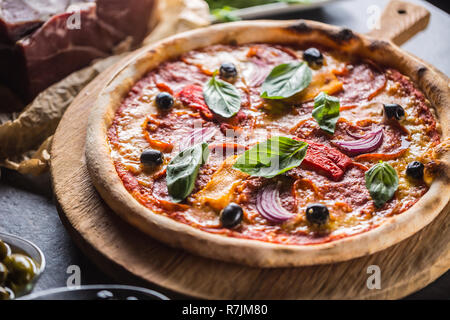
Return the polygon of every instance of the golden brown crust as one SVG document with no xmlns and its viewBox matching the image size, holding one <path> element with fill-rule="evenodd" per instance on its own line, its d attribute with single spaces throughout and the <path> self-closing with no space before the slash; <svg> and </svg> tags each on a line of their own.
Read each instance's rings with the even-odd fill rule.
<svg viewBox="0 0 450 320">
<path fill-rule="evenodd" d="M 101 92 L 89 120 L 86 145 L 86 156 L 88 168 L 95 186 L 107 204 L 126 221 L 155 238 L 172 246 L 181 247 L 194 253 L 211 258 L 263 267 L 299 266 L 338 262 L 373 253 L 386 248 L 410 236 L 431 222 L 449 201 L 450 194 L 449 171 L 450 152 L 447 147 L 440 155 L 440 174 L 432 184 L 429 191 L 410 209 L 402 214 L 391 218 L 379 227 L 362 234 L 323 244 L 303 246 L 283 245 L 214 235 L 175 221 L 162 215 L 154 213 L 139 203 L 125 188 L 117 173 L 111 158 L 106 135 L 117 108 L 134 83 L 146 73 L 163 61 L 176 57 L 185 52 L 217 43 L 243 44 L 253 42 L 282 43 L 314 42 L 368 58 L 377 63 L 395 68 L 412 79 L 426 95 L 435 108 L 441 128 L 443 145 L 449 140 L 450 116 L 443 110 L 450 102 L 448 79 L 443 75 L 411 55 L 407 54 L 389 42 L 372 39 L 355 33 L 349 30 L 310 21 L 255 21 L 253 22 L 240 22 L 216 26 L 179 35 L 140 50 L 122 64 L 113 80 Z"/>
</svg>

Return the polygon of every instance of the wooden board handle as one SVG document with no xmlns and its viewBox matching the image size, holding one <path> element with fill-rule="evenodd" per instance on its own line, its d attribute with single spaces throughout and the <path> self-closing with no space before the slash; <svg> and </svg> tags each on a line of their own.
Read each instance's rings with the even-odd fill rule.
<svg viewBox="0 0 450 320">
<path fill-rule="evenodd" d="M 380 20 L 379 29 L 372 30 L 368 35 L 379 38 L 390 40 L 397 45 L 401 45 L 417 33 L 427 27 L 430 17 L 430 12 L 425 8 L 419 5 L 410 3 L 404 1 L 392 0 L 388 4 L 381 15 Z"/>
</svg>

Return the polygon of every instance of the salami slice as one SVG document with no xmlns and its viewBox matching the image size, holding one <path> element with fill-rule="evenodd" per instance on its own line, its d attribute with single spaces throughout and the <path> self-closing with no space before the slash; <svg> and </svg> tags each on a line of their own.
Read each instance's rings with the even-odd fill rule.
<svg viewBox="0 0 450 320">
<path fill-rule="evenodd" d="M 346 74 L 338 76 L 339 80 L 343 82 L 343 91 L 337 95 L 339 98 L 342 106 L 355 106 L 360 104 L 360 103 L 369 101 L 379 93 L 386 86 L 386 78 L 384 74 L 378 71 L 373 67 L 365 62 L 364 64 L 353 65 L 346 67 L 350 70 Z"/>
</svg>

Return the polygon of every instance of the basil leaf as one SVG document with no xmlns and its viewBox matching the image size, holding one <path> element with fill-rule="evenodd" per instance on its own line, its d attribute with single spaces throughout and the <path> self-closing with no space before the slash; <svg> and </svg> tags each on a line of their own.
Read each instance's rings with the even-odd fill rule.
<svg viewBox="0 0 450 320">
<path fill-rule="evenodd" d="M 340 103 L 338 98 L 329 95 L 323 92 L 317 95 L 314 101 L 314 109 L 312 115 L 318 123 L 321 129 L 327 132 L 327 133 L 334 134 L 336 124 L 340 114 Z"/>
<path fill-rule="evenodd" d="M 368 170 L 365 175 L 366 184 L 366 188 L 368 189 L 371 196 L 374 201 L 376 207 L 379 208 L 383 206 L 386 202 L 390 200 L 393 196 L 398 187 L 398 183 L 399 181 L 397 173 L 393 167 L 387 163 L 380 161 L 380 162 Z"/>
<path fill-rule="evenodd" d="M 291 97 L 305 89 L 310 83 L 312 79 L 312 71 L 305 62 L 294 61 L 289 63 L 278 65 L 272 70 L 265 80 L 262 86 L 263 92 L 261 96 L 262 98 L 271 99 L 282 99 Z"/>
<path fill-rule="evenodd" d="M 212 10 L 226 6 L 230 6 L 236 8 L 241 8 L 239 9 L 255 6 L 263 5 L 267 4 L 280 2 L 295 3 L 308 3 L 312 1 L 310 0 L 205 0 L 208 4 L 210 9 Z"/>
<path fill-rule="evenodd" d="M 216 74 L 215 72 L 210 81 L 209 80 L 203 89 L 203 94 L 205 101 L 209 108 L 215 113 L 225 118 L 229 118 L 233 116 L 240 110 L 241 106 L 241 98 L 239 93 L 235 87 L 227 82 L 221 80 L 216 78 Z"/>
<path fill-rule="evenodd" d="M 254 176 L 259 176 L 269 178 L 273 177 L 288 171 L 300 165 L 305 157 L 308 145 L 307 143 L 295 140 L 285 137 L 274 137 L 254 146 L 239 157 L 233 166 L 233 168 Z"/>
<path fill-rule="evenodd" d="M 209 155 L 208 143 L 201 143 L 188 148 L 180 152 L 171 160 L 166 169 L 166 180 L 169 194 L 175 202 L 180 202 L 190 195 L 194 187 L 200 166 L 206 162 Z"/>
<path fill-rule="evenodd" d="M 224 7 L 211 10 L 211 14 L 215 17 L 217 21 L 222 22 L 230 22 L 242 20 L 234 11 L 236 10 L 235 8 L 228 6 L 224 6 Z"/>
</svg>

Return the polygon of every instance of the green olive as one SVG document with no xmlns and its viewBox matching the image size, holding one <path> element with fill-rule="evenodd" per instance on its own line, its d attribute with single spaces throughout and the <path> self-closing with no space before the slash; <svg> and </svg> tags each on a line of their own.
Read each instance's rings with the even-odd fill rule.
<svg viewBox="0 0 450 320">
<path fill-rule="evenodd" d="M 28 284 L 33 279 L 37 272 L 37 268 L 34 262 L 30 257 L 20 254 L 15 253 L 8 256 L 5 258 L 4 263 L 8 269 L 9 274 L 8 275 L 8 279 L 18 286 Z"/>
<path fill-rule="evenodd" d="M 14 298 L 14 296 L 13 292 L 9 289 L 5 287 L 0 286 L 0 301 L 3 300 L 9 300 Z"/>
<path fill-rule="evenodd" d="M 8 272 L 8 270 L 4 264 L 0 262 L 0 286 L 3 285 L 7 278 Z"/>
<path fill-rule="evenodd" d="M 0 262 L 4 260 L 7 256 L 11 254 L 11 250 L 8 244 L 7 244 L 1 240 L 0 241 Z"/>
<path fill-rule="evenodd" d="M 10 289 L 13 293 L 14 294 L 21 294 L 26 291 L 28 284 L 23 284 L 17 285 L 17 284 L 13 282 L 8 279 L 7 284 L 9 286 L 8 289 Z"/>
</svg>

